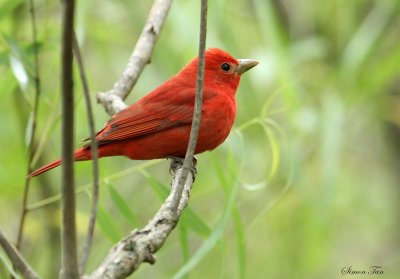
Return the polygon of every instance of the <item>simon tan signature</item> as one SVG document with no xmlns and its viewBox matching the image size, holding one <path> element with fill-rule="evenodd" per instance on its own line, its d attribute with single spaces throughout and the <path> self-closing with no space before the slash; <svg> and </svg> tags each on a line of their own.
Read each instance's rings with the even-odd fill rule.
<svg viewBox="0 0 400 279">
<path fill-rule="evenodd" d="M 346 266 L 341 269 L 341 272 L 342 276 L 347 275 L 383 275 L 384 273 L 382 266 L 378 266 L 374 265 L 375 266 L 369 266 L 369 268 L 367 269 L 357 269 L 352 266 Z"/>
</svg>

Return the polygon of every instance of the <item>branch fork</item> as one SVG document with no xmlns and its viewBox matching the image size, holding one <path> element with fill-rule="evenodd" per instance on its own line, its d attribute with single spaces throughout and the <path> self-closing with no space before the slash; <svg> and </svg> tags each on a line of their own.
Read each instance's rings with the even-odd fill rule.
<svg viewBox="0 0 400 279">
<path fill-rule="evenodd" d="M 151 61 L 151 57 L 154 47 L 164 23 L 170 7 L 172 0 L 155 0 L 151 9 L 145 25 L 134 49 L 130 57 L 126 67 L 122 74 L 117 81 L 109 91 L 97 93 L 97 100 L 105 109 L 108 114 L 112 115 L 120 111 L 126 107 L 123 101 L 129 94 L 133 87 L 136 83 L 145 66 Z"/>
</svg>

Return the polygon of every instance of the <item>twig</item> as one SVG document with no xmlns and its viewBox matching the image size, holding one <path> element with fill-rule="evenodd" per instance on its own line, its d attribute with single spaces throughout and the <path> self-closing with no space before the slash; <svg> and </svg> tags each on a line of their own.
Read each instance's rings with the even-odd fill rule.
<svg viewBox="0 0 400 279">
<path fill-rule="evenodd" d="M 147 168 L 155 165 L 161 162 L 161 160 L 151 160 L 123 170 L 102 178 L 100 185 L 108 183 L 112 181 L 143 170 Z M 39 201 L 29 204 L 27 208 L 30 211 L 37 210 L 45 206 L 47 206 L 57 202 L 61 199 L 61 194 L 55 194 Z M 88 183 L 75 188 L 75 193 L 76 195 L 87 191 L 93 183 Z"/>
<path fill-rule="evenodd" d="M 187 178 L 189 172 L 193 165 L 194 152 L 195 152 L 200 124 L 203 99 L 204 66 L 205 60 L 206 32 L 207 34 L 207 0 L 201 0 L 201 14 L 200 31 L 199 46 L 198 65 L 196 85 L 196 89 L 195 104 L 193 116 L 191 132 L 189 141 L 185 157 L 183 164 L 182 172 L 178 179 L 178 188 L 176 199 L 177 203 L 173 205 L 174 209 L 178 209 L 179 203 L 182 193 L 184 184 Z"/>
<path fill-rule="evenodd" d="M 155 0 L 153 4 L 146 23 L 131 55 L 124 71 L 118 80 L 114 85 L 112 89 L 106 92 L 99 92 L 97 95 L 97 100 L 105 109 L 109 115 L 112 115 L 126 107 L 126 105 L 123 101 L 129 94 L 138 79 L 144 68 L 150 61 L 154 47 L 164 23 L 171 4 L 171 0 Z"/>
<path fill-rule="evenodd" d="M 74 146 L 73 142 L 74 136 L 74 113 L 73 106 L 74 102 L 73 85 L 73 47 L 74 35 L 73 31 L 75 2 L 74 0 L 63 0 L 61 4 L 62 12 L 62 71 L 61 75 L 62 81 L 62 154 L 63 155 L 61 189 L 62 199 L 61 203 L 62 207 L 62 231 L 61 235 L 62 249 L 62 268 L 59 275 L 63 279 L 72 279 L 79 278 L 78 266 L 77 261 L 75 210 L 74 179 L 74 170 L 73 166 L 74 158 Z"/>
<path fill-rule="evenodd" d="M 14 266 L 18 269 L 24 278 L 29 279 L 39 279 L 39 277 L 33 269 L 32 269 L 19 252 L 17 248 L 16 248 L 6 239 L 1 230 L 0 231 L 0 244 L 3 248 L 9 258 Z"/>
<path fill-rule="evenodd" d="M 80 274 L 84 273 L 85 268 L 89 255 L 94 232 L 95 226 L 98 207 L 99 193 L 99 182 L 98 159 L 98 147 L 95 139 L 96 135 L 92 106 L 91 106 L 89 89 L 87 80 L 84 69 L 82 56 L 81 55 L 79 46 L 77 41 L 76 34 L 74 34 L 74 52 L 78 66 L 82 83 L 84 94 L 88 120 L 91 140 L 91 154 L 93 166 L 93 190 L 92 204 L 91 215 L 89 221 L 87 233 L 85 242 L 79 267 Z"/>
<path fill-rule="evenodd" d="M 155 261 L 153 254 L 161 248 L 168 236 L 175 227 L 185 207 L 187 206 L 190 195 L 190 190 L 192 186 L 194 173 L 188 171 L 193 168 L 192 163 L 200 122 L 202 103 L 202 99 L 204 68 L 205 45 L 206 39 L 207 0 L 202 0 L 201 11 L 201 20 L 199 50 L 198 69 L 195 106 L 189 143 L 183 166 L 179 164 L 174 171 L 175 174 L 172 180 L 171 191 L 164 203 L 146 227 L 140 230 L 134 230 L 126 237 L 115 245 L 110 251 L 108 255 L 101 265 L 90 275 L 84 277 L 85 279 L 104 278 L 125 278 L 137 269 L 141 263 L 146 262 L 153 264 Z"/>
<path fill-rule="evenodd" d="M 32 163 L 34 155 L 34 146 L 36 130 L 37 123 L 36 122 L 37 115 L 39 103 L 39 99 L 41 90 L 40 81 L 39 68 L 38 49 L 37 40 L 36 21 L 36 17 L 34 5 L 33 0 L 29 0 L 30 14 L 33 41 L 34 57 L 34 75 L 33 77 L 35 85 L 35 94 L 33 108 L 30 120 L 32 121 L 27 124 L 32 125 L 31 129 L 31 133 L 28 146 L 28 155 L 27 174 L 31 173 L 32 169 Z M 22 211 L 18 229 L 16 247 L 20 249 L 22 242 L 23 232 L 25 221 L 26 215 L 28 211 L 27 206 L 28 197 L 29 193 L 30 179 L 25 178 L 25 182 L 24 189 L 22 205 Z"/>
</svg>

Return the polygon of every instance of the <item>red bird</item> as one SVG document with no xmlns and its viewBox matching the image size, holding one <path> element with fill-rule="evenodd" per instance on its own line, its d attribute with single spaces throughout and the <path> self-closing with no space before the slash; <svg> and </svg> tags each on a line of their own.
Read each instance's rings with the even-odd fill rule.
<svg viewBox="0 0 400 279">
<path fill-rule="evenodd" d="M 97 134 L 96 139 L 98 146 L 98 157 L 115 156 L 126 156 L 132 159 L 139 160 L 165 158 L 170 156 L 179 157 L 184 157 L 187 149 L 191 127 L 196 87 L 196 78 L 198 58 L 195 58 L 176 75 L 172 77 L 163 84 L 135 103 L 114 115 Z M 213 48 L 207 50 L 205 54 L 205 65 L 202 114 L 197 144 L 195 154 L 216 148 L 226 139 L 233 125 L 236 113 L 236 105 L 235 96 L 242 74 L 258 64 L 256 60 L 244 59 L 236 59 L 222 49 Z M 74 156 L 76 161 L 91 160 L 90 144 L 87 144 L 75 151 Z M 36 176 L 58 166 L 63 162 L 61 158 L 40 168 L 29 175 L 29 177 Z"/>
</svg>

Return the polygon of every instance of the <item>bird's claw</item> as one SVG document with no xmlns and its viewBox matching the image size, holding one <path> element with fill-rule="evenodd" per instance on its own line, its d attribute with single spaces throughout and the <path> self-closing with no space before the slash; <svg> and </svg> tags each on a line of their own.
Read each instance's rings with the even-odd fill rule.
<svg viewBox="0 0 400 279">
<path fill-rule="evenodd" d="M 168 159 L 166 160 L 170 160 L 170 167 L 169 171 L 170 175 L 174 175 L 178 167 L 182 166 L 184 161 L 184 158 L 178 157 L 170 156 L 166 158 Z"/>
<path fill-rule="evenodd" d="M 182 166 L 184 162 L 184 158 L 178 157 L 171 156 L 167 157 L 168 160 L 172 160 L 170 162 L 170 167 L 169 171 L 171 175 L 174 175 L 178 168 Z M 193 158 L 192 165 L 190 168 L 190 169 L 194 182 L 195 176 L 197 173 L 197 167 L 196 169 L 197 164 L 197 160 L 194 156 Z"/>
</svg>

